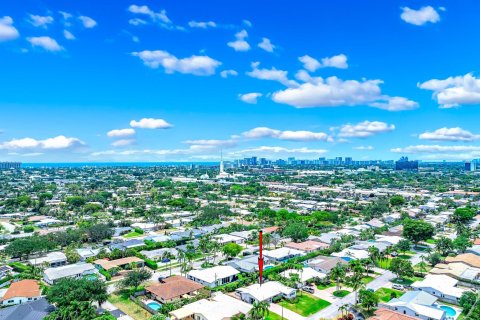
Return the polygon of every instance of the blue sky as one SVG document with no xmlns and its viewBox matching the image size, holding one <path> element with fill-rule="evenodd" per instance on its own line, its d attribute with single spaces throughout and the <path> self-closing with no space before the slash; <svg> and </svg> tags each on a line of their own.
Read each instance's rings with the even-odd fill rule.
<svg viewBox="0 0 480 320">
<path fill-rule="evenodd" d="M 480 107 L 478 42 L 480 2 L 476 1 L 197 1 L 48 1 L 25 0 L 0 2 L 0 159 L 28 162 L 103 161 L 216 161 L 222 149 L 225 158 L 233 159 L 255 155 L 275 159 L 293 156 L 303 159 L 314 159 L 320 157 L 351 156 L 356 159 L 396 159 L 403 155 L 422 160 L 463 160 L 480 157 Z"/>
</svg>

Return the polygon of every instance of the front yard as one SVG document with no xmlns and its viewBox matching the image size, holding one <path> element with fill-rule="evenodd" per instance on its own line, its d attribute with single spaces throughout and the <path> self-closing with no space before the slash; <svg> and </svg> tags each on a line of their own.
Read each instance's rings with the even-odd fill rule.
<svg viewBox="0 0 480 320">
<path fill-rule="evenodd" d="M 114 305 L 119 309 L 136 320 L 148 320 L 152 315 L 144 309 L 139 306 L 127 297 L 123 297 L 119 295 L 111 294 L 109 297 L 108 301 Z"/>
<path fill-rule="evenodd" d="M 379 298 L 381 302 L 387 302 L 394 298 L 400 297 L 404 292 L 398 290 L 387 288 L 381 288 L 376 291 L 375 292 Z"/>
<path fill-rule="evenodd" d="M 331 303 L 325 300 L 316 297 L 310 294 L 306 293 L 301 293 L 298 297 L 291 302 L 287 300 L 282 300 L 284 301 L 279 302 L 279 305 L 292 311 L 303 316 L 309 316 L 329 306 Z"/>
</svg>

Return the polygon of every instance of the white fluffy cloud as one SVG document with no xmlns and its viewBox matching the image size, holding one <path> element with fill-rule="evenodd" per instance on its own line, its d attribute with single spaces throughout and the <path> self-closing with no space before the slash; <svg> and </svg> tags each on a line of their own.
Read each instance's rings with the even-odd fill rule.
<svg viewBox="0 0 480 320">
<path fill-rule="evenodd" d="M 123 129 L 115 129 L 108 132 L 107 131 L 107 136 L 110 137 L 116 138 L 121 137 L 129 137 L 135 135 L 135 130 L 131 128 L 127 128 Z"/>
<path fill-rule="evenodd" d="M 381 80 L 343 80 L 336 77 L 331 77 L 324 79 L 321 77 L 311 77 L 304 73 L 300 77 L 298 73 L 296 77 L 306 82 L 296 87 L 275 92 L 272 96 L 273 101 L 280 103 L 291 105 L 298 108 L 327 107 L 350 106 L 357 106 L 364 105 L 392 111 L 409 110 L 419 107 L 416 102 L 400 97 L 390 97 L 382 94 L 380 88 Z"/>
<path fill-rule="evenodd" d="M 238 32 L 235 35 L 236 40 L 234 41 L 228 42 L 227 45 L 232 48 L 236 51 L 246 51 L 250 50 L 250 46 L 248 42 L 245 40 L 248 36 L 247 30 L 243 30 Z"/>
<path fill-rule="evenodd" d="M 3 16 L 5 17 L 0 18 L 0 42 L 4 41 L 13 40 L 19 37 L 19 33 L 17 29 L 13 26 L 13 20 L 12 18 L 8 16 Z"/>
<path fill-rule="evenodd" d="M 271 43 L 270 39 L 266 38 L 262 38 L 262 41 L 258 44 L 258 48 L 259 47 L 264 50 L 268 52 L 273 52 L 276 47 L 276 46 Z"/>
<path fill-rule="evenodd" d="M 432 132 L 425 132 L 419 135 L 419 138 L 423 140 L 442 141 L 458 141 L 467 142 L 476 140 L 480 139 L 480 135 L 477 135 L 470 132 L 459 127 L 450 128 L 444 127 L 436 130 Z"/>
<path fill-rule="evenodd" d="M 111 143 L 112 146 L 117 147 L 123 147 L 133 145 L 137 143 L 136 139 L 132 139 L 134 138 L 130 139 L 122 139 L 116 140 Z"/>
<path fill-rule="evenodd" d="M 371 136 L 382 133 L 392 131 L 395 129 L 395 125 L 391 124 L 388 124 L 384 122 L 376 121 L 364 121 L 357 124 L 347 124 L 340 127 L 338 135 L 345 138 L 351 137 L 362 138 L 370 137 Z"/>
<path fill-rule="evenodd" d="M 327 134 L 322 132 L 315 132 L 300 130 L 302 131 L 292 131 L 288 130 L 284 131 L 273 129 L 266 127 L 258 127 L 242 133 L 242 136 L 248 139 L 252 139 L 271 138 L 288 141 L 300 141 L 304 142 L 311 141 L 331 141 L 331 137 Z"/>
<path fill-rule="evenodd" d="M 283 147 L 277 146 L 262 146 L 253 148 L 235 151 L 229 154 L 234 157 L 238 156 L 247 155 L 256 155 L 258 154 L 266 156 L 271 155 L 280 156 L 283 154 L 298 154 L 307 155 L 309 154 L 315 156 L 322 155 L 329 151 L 328 150 L 322 149 L 310 149 L 305 147 L 301 148 L 295 148 L 291 149 Z"/>
<path fill-rule="evenodd" d="M 366 151 L 370 151 L 374 149 L 374 147 L 369 145 L 370 146 L 361 146 L 353 147 L 353 149 L 358 150 Z"/>
<path fill-rule="evenodd" d="M 305 55 L 299 58 L 299 62 L 303 63 L 303 67 L 307 70 L 313 72 L 320 68 L 328 67 L 332 67 L 342 69 L 348 68 L 347 56 L 343 54 L 339 54 L 331 57 L 327 57 L 323 58 L 320 62 L 316 59 L 308 55 Z"/>
<path fill-rule="evenodd" d="M 201 76 L 206 76 L 213 75 L 215 72 L 217 67 L 222 63 L 207 56 L 199 56 L 195 55 L 185 58 L 178 58 L 166 51 L 158 50 L 153 51 L 145 50 L 140 52 L 133 52 L 132 55 L 141 59 L 144 63 L 147 66 L 155 69 L 161 66 L 164 68 L 166 73 L 172 73 L 177 72 L 185 74 L 191 74 Z"/>
<path fill-rule="evenodd" d="M 50 24 L 54 22 L 54 18 L 51 16 L 43 16 L 30 14 L 29 17 L 29 21 L 33 26 L 37 27 L 41 27 L 45 28 Z"/>
<path fill-rule="evenodd" d="M 28 37 L 26 41 L 30 42 L 33 47 L 38 47 L 43 48 L 43 49 L 48 51 L 55 52 L 62 51 L 64 48 L 58 44 L 56 40 L 50 37 L 46 36 L 42 36 L 38 37 Z"/>
<path fill-rule="evenodd" d="M 6 142 L 0 143 L 0 149 L 12 150 L 33 149 L 56 150 L 67 149 L 79 147 L 86 145 L 83 141 L 77 138 L 67 137 L 61 135 L 56 137 L 43 140 L 39 140 L 32 138 L 14 139 Z"/>
<path fill-rule="evenodd" d="M 419 26 L 423 25 L 429 22 L 431 23 L 435 23 L 440 21 L 440 17 L 437 11 L 433 7 L 429 6 L 426 6 L 416 10 L 406 7 L 401 8 L 402 12 L 400 16 L 402 20 L 408 23 Z"/>
<path fill-rule="evenodd" d="M 145 5 L 130 5 L 127 10 L 131 13 L 141 16 L 146 19 L 150 22 L 158 25 L 163 28 L 170 30 L 184 30 L 185 28 L 174 24 L 167 15 L 166 10 L 161 10 L 157 12 Z M 145 20 L 137 17 L 136 18 L 130 19 L 129 23 L 136 26 L 145 24 L 149 23 Z"/>
<path fill-rule="evenodd" d="M 190 150 L 203 151 L 213 150 L 217 150 L 220 148 L 231 148 L 236 146 L 237 145 L 237 141 L 233 139 L 225 140 L 208 139 L 204 139 L 200 140 L 188 140 L 183 143 L 190 145 Z"/>
<path fill-rule="evenodd" d="M 148 129 L 165 129 L 173 127 L 174 126 L 163 119 L 146 118 L 142 118 L 140 121 L 132 120 L 130 122 L 130 126 L 135 128 Z"/>
<path fill-rule="evenodd" d="M 262 96 L 262 94 L 257 92 L 251 92 L 253 93 L 240 94 L 239 97 L 243 102 L 251 104 L 255 104 L 257 103 L 257 99 Z"/>
<path fill-rule="evenodd" d="M 417 154 L 422 153 L 444 153 L 467 152 L 480 152 L 480 146 L 455 146 L 433 145 L 412 145 L 414 146 L 409 146 L 402 148 L 395 148 L 391 149 L 392 152 L 399 153 Z"/>
<path fill-rule="evenodd" d="M 238 74 L 239 73 L 235 70 L 230 69 L 228 70 L 224 70 L 220 72 L 220 74 L 222 78 L 226 78 L 230 76 L 237 76 Z"/>
<path fill-rule="evenodd" d="M 217 27 L 217 24 L 215 22 L 211 21 L 204 21 L 200 22 L 196 21 L 191 21 L 187 24 L 192 28 L 200 28 L 202 29 L 213 28 Z"/>
<path fill-rule="evenodd" d="M 419 88 L 433 91 L 433 98 L 437 100 L 438 104 L 443 108 L 449 108 L 464 105 L 471 105 L 480 104 L 480 80 L 471 74 L 467 74 L 463 76 L 450 77 L 444 80 L 434 79 L 418 84 Z"/>
<path fill-rule="evenodd" d="M 82 23 L 84 27 L 90 29 L 90 28 L 94 28 L 97 24 L 97 22 L 93 19 L 91 17 L 85 16 L 79 16 L 79 18 L 78 18 Z"/>
<path fill-rule="evenodd" d="M 76 38 L 70 31 L 66 30 L 63 31 L 63 32 L 65 39 L 70 40 L 75 40 Z"/>
<path fill-rule="evenodd" d="M 298 86 L 297 82 L 288 79 L 288 72 L 283 70 L 279 70 L 275 68 L 268 69 L 262 68 L 264 69 L 259 69 L 258 67 L 260 63 L 259 62 L 255 62 L 251 64 L 253 70 L 246 73 L 246 74 L 251 77 L 263 80 L 268 80 L 275 81 L 279 82 L 288 87 Z"/>
</svg>

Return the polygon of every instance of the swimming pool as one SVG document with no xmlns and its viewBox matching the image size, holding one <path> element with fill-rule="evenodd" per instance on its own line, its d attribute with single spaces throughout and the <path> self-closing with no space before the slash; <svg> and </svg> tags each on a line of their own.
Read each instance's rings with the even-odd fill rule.
<svg viewBox="0 0 480 320">
<path fill-rule="evenodd" d="M 448 317 L 452 317 L 452 318 L 456 316 L 456 312 L 455 309 L 452 308 L 448 306 L 443 305 L 442 304 L 439 308 L 446 312 L 446 316 Z"/>
<path fill-rule="evenodd" d="M 146 305 L 155 311 L 159 311 L 157 310 L 161 309 L 162 305 L 160 303 L 153 301 L 150 302 Z"/>
</svg>

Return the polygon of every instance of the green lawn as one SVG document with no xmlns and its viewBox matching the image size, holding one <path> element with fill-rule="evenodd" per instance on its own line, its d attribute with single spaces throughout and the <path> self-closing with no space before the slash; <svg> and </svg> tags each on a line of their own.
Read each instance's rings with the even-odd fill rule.
<svg viewBox="0 0 480 320">
<path fill-rule="evenodd" d="M 381 268 L 382 269 L 388 269 L 390 265 L 391 261 L 392 260 L 388 258 L 386 259 L 378 259 L 376 262 L 377 267 Z"/>
<path fill-rule="evenodd" d="M 141 236 L 142 234 L 135 231 L 133 231 L 124 235 L 125 238 L 131 238 Z"/>
<path fill-rule="evenodd" d="M 265 319 L 266 320 L 282 320 L 282 317 L 279 315 L 270 311 L 268 315 Z"/>
<path fill-rule="evenodd" d="M 301 293 L 301 295 L 297 295 L 297 298 L 293 301 L 296 301 L 293 303 L 287 300 L 282 300 L 279 304 L 284 307 L 294 312 L 303 316 L 309 316 L 329 306 L 331 303 L 322 299 L 320 299 L 310 294 L 306 293 Z"/>
<path fill-rule="evenodd" d="M 335 291 L 331 294 L 333 294 L 333 296 L 340 298 L 342 298 L 348 295 L 349 293 L 350 295 L 350 291 L 346 290 L 337 290 L 339 291 Z"/>
<path fill-rule="evenodd" d="M 107 300 L 114 305 L 119 309 L 136 320 L 148 320 L 152 315 L 144 309 L 139 306 L 128 298 L 113 294 L 111 294 Z"/>
<path fill-rule="evenodd" d="M 398 297 L 404 294 L 403 293 L 403 292 L 398 290 L 387 288 L 381 288 L 376 291 L 375 292 L 381 301 L 386 302 L 390 301 L 393 296 Z"/>
<path fill-rule="evenodd" d="M 336 283 L 332 282 L 327 285 L 325 285 L 321 284 L 317 285 L 317 287 L 319 290 L 323 290 L 328 288 L 336 286 Z"/>
<path fill-rule="evenodd" d="M 362 283 L 367 284 L 374 280 L 374 277 L 370 276 L 367 276 L 361 279 Z"/>
<path fill-rule="evenodd" d="M 396 283 L 398 284 L 405 285 L 409 286 L 410 285 L 416 281 L 420 281 L 424 279 L 420 277 L 412 276 L 414 277 L 406 277 L 403 279 L 398 278 L 391 280 L 392 283 Z"/>
</svg>

